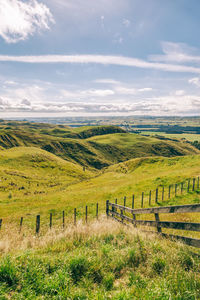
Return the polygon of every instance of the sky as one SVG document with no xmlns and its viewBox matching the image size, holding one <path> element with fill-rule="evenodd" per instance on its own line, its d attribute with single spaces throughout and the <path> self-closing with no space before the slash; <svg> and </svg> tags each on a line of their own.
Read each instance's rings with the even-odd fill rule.
<svg viewBox="0 0 200 300">
<path fill-rule="evenodd" d="M 124 116 L 128 115 L 155 116 L 198 116 L 200 112 L 200 39 L 199 35 L 200 21 L 200 0 L 194 0 L 48 0 L 0 0 L 0 117 L 60 117 L 83 116 Z"/>
</svg>

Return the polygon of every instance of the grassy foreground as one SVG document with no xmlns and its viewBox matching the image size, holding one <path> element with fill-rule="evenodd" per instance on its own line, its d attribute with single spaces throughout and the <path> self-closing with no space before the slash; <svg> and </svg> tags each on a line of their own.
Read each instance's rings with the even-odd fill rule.
<svg viewBox="0 0 200 300">
<path fill-rule="evenodd" d="M 5 236 L 0 243 L 1 256 L 0 261 L 0 299 L 72 299 L 76 300 L 97 299 L 118 299 L 122 300 L 137 299 L 199 299 L 200 291 L 200 251 L 195 249 L 196 253 L 185 245 L 164 239 L 155 235 L 147 235 L 131 227 L 127 228 L 110 220 L 103 219 L 98 222 L 93 222 L 88 225 L 78 224 L 77 227 L 69 226 L 62 232 L 53 230 L 45 235 L 37 238 L 27 235 L 22 235 L 13 231 L 9 238 Z"/>
</svg>

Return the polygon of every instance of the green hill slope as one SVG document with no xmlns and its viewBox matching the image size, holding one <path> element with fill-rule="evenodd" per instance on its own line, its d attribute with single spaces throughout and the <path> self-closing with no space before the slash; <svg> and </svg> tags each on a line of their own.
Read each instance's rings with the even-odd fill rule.
<svg viewBox="0 0 200 300">
<path fill-rule="evenodd" d="M 66 126 L 58 125 L 40 124 L 17 122 L 7 122 L 5 126 L 0 123 L 0 145 L 1 149 L 8 149 L 14 147 L 26 146 L 27 147 L 37 147 L 59 156 L 64 159 L 90 168 L 101 169 L 110 165 L 138 157 L 157 156 L 166 156 L 166 157 L 187 155 L 200 153 L 200 151 L 189 144 L 189 143 L 181 141 L 165 141 L 152 137 L 146 137 L 136 134 L 127 133 L 115 126 L 84 127 L 71 129 Z"/>
</svg>

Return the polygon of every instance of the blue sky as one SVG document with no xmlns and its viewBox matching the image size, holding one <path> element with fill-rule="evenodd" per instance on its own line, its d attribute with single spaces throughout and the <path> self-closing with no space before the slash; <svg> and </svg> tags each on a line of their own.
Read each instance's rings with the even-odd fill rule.
<svg viewBox="0 0 200 300">
<path fill-rule="evenodd" d="M 0 0 L 0 117 L 58 116 L 141 115 L 199 115 L 200 111 L 200 40 L 198 33 L 200 22 L 200 0 L 97 0 Z"/>
</svg>

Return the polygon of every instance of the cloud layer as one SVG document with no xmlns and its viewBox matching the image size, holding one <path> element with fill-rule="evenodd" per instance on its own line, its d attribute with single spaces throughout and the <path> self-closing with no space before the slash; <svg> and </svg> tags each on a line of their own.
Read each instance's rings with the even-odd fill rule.
<svg viewBox="0 0 200 300">
<path fill-rule="evenodd" d="M 0 55 L 0 61 L 9 62 L 32 63 L 30 64 L 37 63 L 39 64 L 44 63 L 60 63 L 83 64 L 93 64 L 112 65 L 141 68 L 146 69 L 154 69 L 164 71 L 172 72 L 176 72 L 195 73 L 200 74 L 200 68 L 196 67 L 181 65 L 160 63 L 154 62 L 150 62 L 143 60 L 135 58 L 122 56 L 100 55 L 52 55 L 30 56 L 12 56 Z"/>
<path fill-rule="evenodd" d="M 53 22 L 53 18 L 49 8 L 45 5 L 35 0 L 29 0 L 25 2 L 18 0 L 0 0 L 0 36 L 8 43 L 15 43 L 28 38 L 28 36 L 33 35 L 37 31 L 45 29 L 49 29 L 49 23 Z"/>
</svg>

